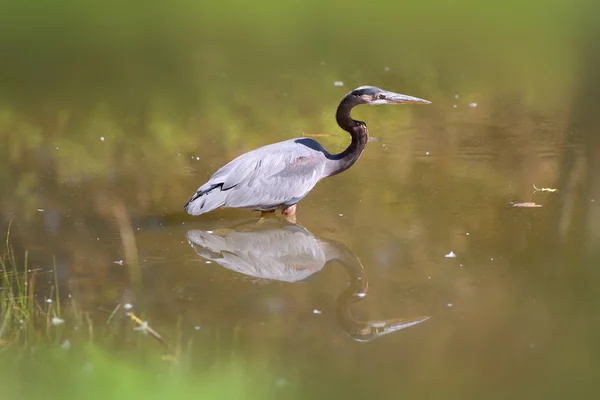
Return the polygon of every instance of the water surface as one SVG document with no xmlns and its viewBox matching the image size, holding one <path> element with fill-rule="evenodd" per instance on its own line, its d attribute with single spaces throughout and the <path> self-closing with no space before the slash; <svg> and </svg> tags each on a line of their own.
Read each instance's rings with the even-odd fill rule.
<svg viewBox="0 0 600 400">
<path fill-rule="evenodd" d="M 1 45 L 14 56 L 2 66 L 0 106 L 0 227 L 5 231 L 12 220 L 12 244 L 21 252 L 28 250 L 31 265 L 50 270 L 55 256 L 62 291 L 101 322 L 117 303 L 130 303 L 169 338 L 179 325 L 184 337 L 197 337 L 210 347 L 216 338 L 201 332 L 218 330 L 220 348 L 234 347 L 249 357 L 262 356 L 274 360 L 273 377 L 281 390 L 313 398 L 402 398 L 563 398 L 567 393 L 591 397 L 600 389 L 595 382 L 598 368 L 600 224 L 599 57 L 591 9 L 554 2 L 534 11 L 475 6 L 464 1 L 439 16 L 424 5 L 332 5 L 331 9 L 309 4 L 297 11 L 262 4 L 253 9 L 197 6 L 183 2 L 180 10 L 168 5 L 141 12 L 87 12 L 79 25 L 60 9 L 41 23 L 21 9 L 12 10 L 15 23 L 6 25 Z M 372 138 L 360 160 L 349 171 L 320 183 L 298 206 L 298 228 L 274 221 L 256 225 L 257 214 L 242 210 L 221 210 L 194 219 L 183 212 L 183 205 L 217 168 L 239 154 L 265 144 L 312 134 L 331 152 L 343 150 L 350 138 L 335 125 L 334 110 L 347 91 L 366 83 L 433 101 L 430 106 L 357 107 L 353 117 L 367 122 Z M 513 203 L 536 202 L 538 208 L 514 208 Z M 558 192 L 534 192 L 533 185 Z"/>
</svg>

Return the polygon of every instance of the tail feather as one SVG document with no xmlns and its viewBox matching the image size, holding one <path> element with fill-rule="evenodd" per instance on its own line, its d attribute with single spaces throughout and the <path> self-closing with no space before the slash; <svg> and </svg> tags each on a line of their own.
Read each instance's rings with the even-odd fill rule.
<svg viewBox="0 0 600 400">
<path fill-rule="evenodd" d="M 213 186 L 212 188 L 203 191 L 199 190 L 184 207 L 188 214 L 196 216 L 213 210 L 224 205 L 226 201 L 227 193 L 221 190 L 221 186 Z"/>
</svg>

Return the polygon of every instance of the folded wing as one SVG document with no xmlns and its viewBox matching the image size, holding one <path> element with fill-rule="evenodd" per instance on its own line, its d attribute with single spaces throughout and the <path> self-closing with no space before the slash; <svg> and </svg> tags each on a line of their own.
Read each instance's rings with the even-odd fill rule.
<svg viewBox="0 0 600 400">
<path fill-rule="evenodd" d="M 274 209 L 282 205 L 291 205 L 296 203 L 308 193 L 323 176 L 326 154 L 317 141 L 302 138 L 273 144 L 245 153 L 219 169 L 205 184 L 201 186 L 184 208 L 190 215 L 199 215 L 213 210 L 219 207 L 230 207 L 251 208 L 263 210 Z"/>
</svg>

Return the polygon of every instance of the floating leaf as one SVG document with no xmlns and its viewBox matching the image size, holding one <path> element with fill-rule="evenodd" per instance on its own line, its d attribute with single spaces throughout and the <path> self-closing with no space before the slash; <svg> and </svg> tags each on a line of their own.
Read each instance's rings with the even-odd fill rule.
<svg viewBox="0 0 600 400">
<path fill-rule="evenodd" d="M 534 192 L 532 193 L 536 193 L 538 191 L 547 192 L 551 192 L 553 193 L 558 191 L 558 189 L 554 188 L 537 188 L 534 183 L 533 188 L 534 188 Z"/>
<path fill-rule="evenodd" d="M 542 207 L 542 205 L 537 204 L 533 202 L 525 202 L 523 203 L 517 203 L 513 204 L 513 208 L 514 207 L 533 208 Z"/>
</svg>

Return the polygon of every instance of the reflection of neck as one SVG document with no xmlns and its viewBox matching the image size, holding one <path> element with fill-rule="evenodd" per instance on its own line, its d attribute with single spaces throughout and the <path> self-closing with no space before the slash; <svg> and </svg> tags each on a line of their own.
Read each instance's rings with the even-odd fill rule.
<svg viewBox="0 0 600 400">
<path fill-rule="evenodd" d="M 325 250 L 328 257 L 328 261 L 337 260 L 345 266 L 350 278 L 350 286 L 338 296 L 336 303 L 336 311 L 339 322 L 346 333 L 356 341 L 371 341 L 385 335 L 418 324 L 430 318 L 426 316 L 412 318 L 381 320 L 359 321 L 352 316 L 350 309 L 351 305 L 366 298 L 368 287 L 368 282 L 366 273 L 358 257 L 345 246 L 332 241 L 327 241 Z"/>
</svg>

